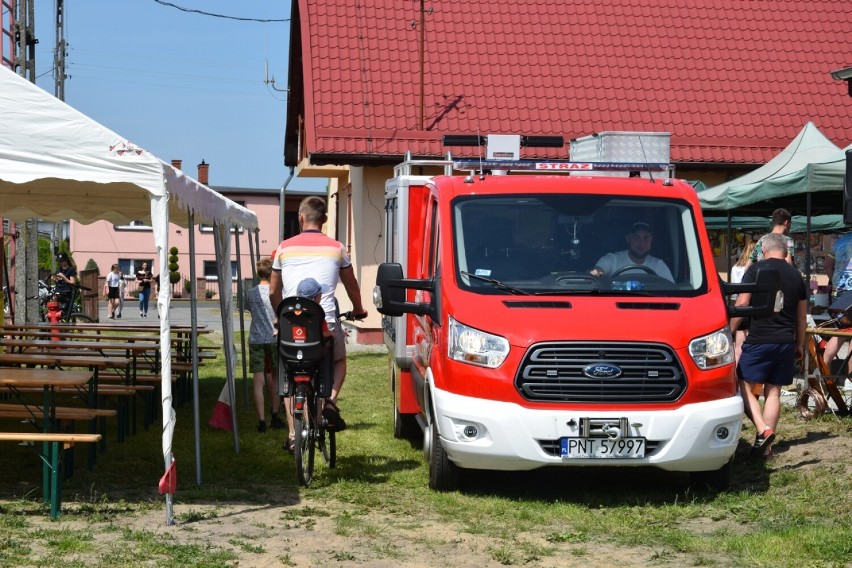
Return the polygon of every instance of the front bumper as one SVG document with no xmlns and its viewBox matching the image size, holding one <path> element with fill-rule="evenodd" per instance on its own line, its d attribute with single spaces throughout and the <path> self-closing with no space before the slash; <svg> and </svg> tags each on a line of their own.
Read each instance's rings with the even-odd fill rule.
<svg viewBox="0 0 852 568">
<path fill-rule="evenodd" d="M 550 409 L 529 409 L 516 404 L 457 395 L 434 388 L 433 397 L 440 438 L 432 443 L 442 443 L 450 459 L 461 468 L 500 470 L 529 470 L 546 466 L 652 466 L 671 471 L 709 471 L 721 468 L 731 457 L 736 449 L 742 425 L 743 405 L 739 396 L 708 402 L 681 406 L 670 410 L 639 411 L 605 410 L 586 411 Z M 645 458 L 597 459 L 562 459 L 559 449 L 560 438 L 579 436 L 580 418 L 626 418 L 630 427 L 627 436 L 644 437 L 647 441 Z M 722 428 L 728 432 L 724 439 L 717 435 Z"/>
</svg>

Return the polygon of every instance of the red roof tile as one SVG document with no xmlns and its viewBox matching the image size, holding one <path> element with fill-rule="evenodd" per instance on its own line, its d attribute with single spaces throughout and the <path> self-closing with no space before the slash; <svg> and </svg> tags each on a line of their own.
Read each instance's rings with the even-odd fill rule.
<svg viewBox="0 0 852 568">
<path fill-rule="evenodd" d="M 291 93 L 287 145 L 295 144 L 296 112 L 304 113 L 304 149 L 315 163 L 357 163 L 360 159 L 392 158 L 391 162 L 409 150 L 418 155 L 442 155 L 441 134 L 500 133 L 563 135 L 566 140 L 605 130 L 671 131 L 673 162 L 763 163 L 776 155 L 810 119 L 835 143 L 844 147 L 852 141 L 852 102 L 845 83 L 833 80 L 828 71 L 852 65 L 852 27 L 847 0 L 793 0 L 771 3 L 718 0 L 711 3 L 685 0 L 601 0 L 585 3 L 523 0 L 506 3 L 467 0 L 463 2 L 431 1 L 432 12 L 426 15 L 423 105 L 420 109 L 419 3 L 394 0 L 360 0 L 351 4 L 326 0 L 300 0 L 292 22 L 300 27 L 290 57 L 302 67 L 291 68 L 291 85 L 304 85 Z M 296 164 L 293 150 L 287 152 L 289 165 Z M 528 156 L 553 155 L 549 149 Z"/>
</svg>

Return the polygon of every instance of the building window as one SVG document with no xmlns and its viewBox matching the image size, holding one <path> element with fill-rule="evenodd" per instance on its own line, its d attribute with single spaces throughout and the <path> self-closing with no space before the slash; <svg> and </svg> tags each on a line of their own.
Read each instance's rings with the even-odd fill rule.
<svg viewBox="0 0 852 568">
<path fill-rule="evenodd" d="M 114 225 L 114 229 L 118 231 L 125 230 L 148 231 L 152 231 L 152 227 L 144 222 L 140 220 L 135 220 L 126 225 Z"/>
<path fill-rule="evenodd" d="M 152 259 L 125 259 L 119 258 L 118 262 L 120 270 L 125 276 L 127 278 L 134 278 L 137 271 L 141 269 L 143 263 L 147 263 L 149 271 L 154 272 L 154 263 Z"/>
<path fill-rule="evenodd" d="M 203 261 L 203 274 L 206 279 L 211 279 L 209 278 L 217 279 L 218 277 L 217 269 L 218 263 L 217 261 Z M 232 260 L 231 263 L 232 281 L 237 279 L 237 262 Z"/>
</svg>

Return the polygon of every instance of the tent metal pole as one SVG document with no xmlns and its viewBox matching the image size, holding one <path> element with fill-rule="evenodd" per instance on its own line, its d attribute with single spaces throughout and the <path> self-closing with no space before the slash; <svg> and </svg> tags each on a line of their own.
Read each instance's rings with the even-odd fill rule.
<svg viewBox="0 0 852 568">
<path fill-rule="evenodd" d="M 255 257 L 255 253 L 252 238 L 249 232 L 248 237 L 249 255 L 252 274 L 252 280 L 255 285 L 257 284 L 256 261 Z M 258 257 L 259 260 L 259 254 Z"/>
<path fill-rule="evenodd" d="M 190 351 L 192 358 L 192 390 L 194 428 L 196 483 L 199 487 L 202 483 L 201 465 L 200 430 L 199 385 L 198 367 L 197 304 L 197 287 L 195 264 L 196 259 L 194 214 L 191 210 L 188 215 L 189 250 L 190 262 L 190 308 L 191 318 L 190 335 L 191 333 Z"/>
<path fill-rule="evenodd" d="M 234 434 L 234 450 L 235 454 L 240 454 L 240 433 L 237 421 L 237 395 L 236 378 L 233 371 L 235 367 L 234 358 L 237 354 L 234 348 L 233 315 L 232 308 L 222 309 L 222 330 L 226 331 L 222 343 L 225 348 L 225 361 L 227 377 L 226 377 L 228 393 L 228 399 L 231 405 L 231 430 Z M 224 241 L 219 250 L 224 254 L 217 253 L 217 257 L 221 256 L 229 274 L 231 266 L 231 223 L 218 227 L 222 237 L 216 241 Z M 232 293 L 232 282 L 223 283 L 220 277 L 219 282 L 219 301 L 224 305 L 229 303 L 224 298 L 230 298 Z M 227 246 L 229 256 L 225 259 L 224 250 Z M 237 281 L 237 289 L 239 292 L 239 281 Z M 239 270 L 239 262 L 236 266 Z"/>
<path fill-rule="evenodd" d="M 727 272 L 727 280 L 730 284 L 732 267 L 731 261 L 733 250 L 732 243 L 733 239 L 732 218 L 732 214 L 729 209 L 727 212 L 727 229 L 726 236 L 727 260 L 726 264 Z"/>
<path fill-rule="evenodd" d="M 806 229 L 805 260 L 805 280 L 807 284 L 807 288 L 810 300 L 811 290 L 810 286 L 811 284 L 811 230 L 812 196 L 809 191 L 806 195 L 806 210 L 807 214 Z"/>
<path fill-rule="evenodd" d="M 237 274 L 237 286 L 239 315 L 241 346 L 241 359 L 243 379 L 243 386 L 244 410 L 248 409 L 249 392 L 248 387 L 247 373 L 246 346 L 244 314 L 245 305 L 244 304 L 244 285 L 241 270 L 240 237 L 239 230 L 235 228 L 234 234 Z"/>
</svg>

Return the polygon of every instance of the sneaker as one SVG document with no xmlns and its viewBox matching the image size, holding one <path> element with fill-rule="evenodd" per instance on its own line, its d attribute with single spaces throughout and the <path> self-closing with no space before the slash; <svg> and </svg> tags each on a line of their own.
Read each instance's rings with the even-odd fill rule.
<svg viewBox="0 0 852 568">
<path fill-rule="evenodd" d="M 327 401 L 323 410 L 322 415 L 326 422 L 326 429 L 337 432 L 345 430 L 346 424 L 340 414 L 340 412 L 336 405 L 332 401 Z"/>
<path fill-rule="evenodd" d="M 141 311 L 140 314 L 140 318 L 144 317 L 144 315 Z"/>
<path fill-rule="evenodd" d="M 109 315 L 108 318 L 109 319 L 115 319 L 113 315 Z"/>
<path fill-rule="evenodd" d="M 770 428 L 766 428 L 763 432 L 756 436 L 755 441 L 752 447 L 752 455 L 762 455 L 766 449 L 770 447 L 775 438 L 775 432 Z"/>
<path fill-rule="evenodd" d="M 121 314 L 120 313 L 115 316 L 116 319 L 120 319 L 121 318 Z"/>
<path fill-rule="evenodd" d="M 258 422 L 257 429 L 258 433 L 265 433 L 267 429 L 265 420 L 261 420 Z"/>
<path fill-rule="evenodd" d="M 274 429 L 282 429 L 286 427 L 285 422 L 281 420 L 277 413 L 273 413 L 271 416 L 270 427 Z"/>
</svg>

